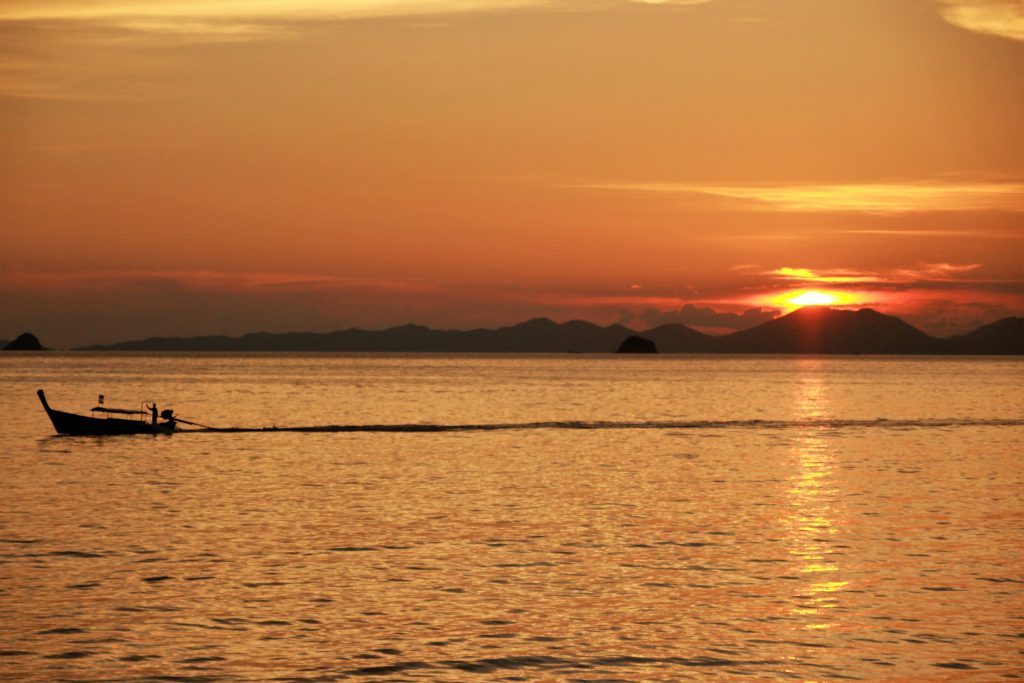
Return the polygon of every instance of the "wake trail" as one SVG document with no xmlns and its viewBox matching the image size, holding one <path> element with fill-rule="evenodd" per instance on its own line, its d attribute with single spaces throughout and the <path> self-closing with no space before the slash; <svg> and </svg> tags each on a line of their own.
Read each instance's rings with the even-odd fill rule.
<svg viewBox="0 0 1024 683">
<path fill-rule="evenodd" d="M 1024 427 L 1024 419 L 950 419 L 852 420 L 840 419 L 785 420 L 667 421 L 549 421 L 514 423 L 474 424 L 383 424 L 243 427 L 204 427 L 196 429 L 178 429 L 176 433 L 257 433 L 280 432 L 315 433 L 347 433 L 370 432 L 393 433 L 424 433 L 553 430 L 699 430 L 722 429 L 766 429 L 773 430 L 796 429 L 857 429 L 864 428 L 903 429 L 969 427 Z"/>
</svg>

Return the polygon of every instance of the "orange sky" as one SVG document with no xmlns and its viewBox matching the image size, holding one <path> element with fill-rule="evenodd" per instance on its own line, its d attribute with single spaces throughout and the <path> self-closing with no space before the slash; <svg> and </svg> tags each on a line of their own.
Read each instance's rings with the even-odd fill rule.
<svg viewBox="0 0 1024 683">
<path fill-rule="evenodd" d="M 674 320 L 721 333 L 767 319 L 802 291 L 831 292 L 838 304 L 876 307 L 942 336 L 1024 311 L 1024 8 L 1020 0 L 203 0 L 6 0 L 0 4 L 0 339 L 28 330 L 55 347 L 155 336 L 376 327 L 413 322 L 439 327 L 497 326 L 541 315 L 644 327 Z"/>
</svg>

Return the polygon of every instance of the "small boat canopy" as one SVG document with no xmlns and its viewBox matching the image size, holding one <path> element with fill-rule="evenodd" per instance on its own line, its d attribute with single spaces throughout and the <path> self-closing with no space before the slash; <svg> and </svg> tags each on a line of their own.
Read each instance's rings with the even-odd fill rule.
<svg viewBox="0 0 1024 683">
<path fill-rule="evenodd" d="M 127 409 L 109 408 L 102 406 L 97 406 L 91 409 L 92 412 L 97 412 L 119 414 L 127 414 L 131 415 L 148 414 L 144 411 L 135 409 Z"/>
</svg>

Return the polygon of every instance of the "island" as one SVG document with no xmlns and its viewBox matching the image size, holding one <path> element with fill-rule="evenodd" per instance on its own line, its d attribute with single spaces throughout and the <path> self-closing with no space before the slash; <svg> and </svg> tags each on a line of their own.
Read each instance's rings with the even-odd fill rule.
<svg viewBox="0 0 1024 683">
<path fill-rule="evenodd" d="M 39 351 L 48 350 L 40 342 L 36 336 L 27 332 L 20 335 L 12 341 L 8 342 L 2 346 L 2 351 Z"/>
</svg>

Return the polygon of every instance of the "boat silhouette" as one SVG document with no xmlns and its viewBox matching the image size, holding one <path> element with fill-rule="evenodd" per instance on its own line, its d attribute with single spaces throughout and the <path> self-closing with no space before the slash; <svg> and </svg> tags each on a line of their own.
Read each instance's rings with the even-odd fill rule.
<svg viewBox="0 0 1024 683">
<path fill-rule="evenodd" d="M 58 434 L 65 435 L 90 435 L 169 434 L 173 432 L 177 422 L 171 410 L 165 410 L 160 414 L 155 403 L 148 406 L 146 410 L 136 410 L 104 407 L 102 403 L 91 409 L 92 413 L 103 413 L 104 417 L 89 416 L 55 410 L 50 407 L 43 390 L 39 389 L 37 394 L 46 413 Z"/>
</svg>

